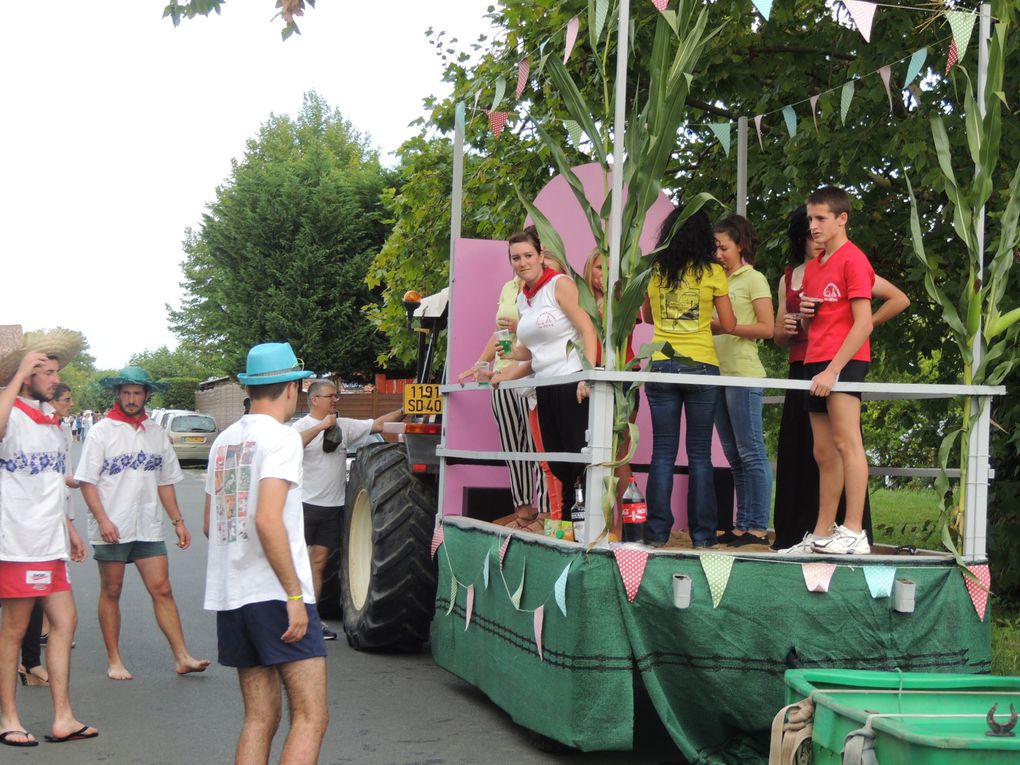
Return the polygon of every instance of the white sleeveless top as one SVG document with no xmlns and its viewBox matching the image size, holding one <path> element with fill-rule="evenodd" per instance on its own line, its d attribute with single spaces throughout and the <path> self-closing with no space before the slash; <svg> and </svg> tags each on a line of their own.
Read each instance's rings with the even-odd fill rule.
<svg viewBox="0 0 1020 765">
<path fill-rule="evenodd" d="M 532 367 L 536 377 L 555 376 L 579 371 L 583 368 L 581 360 L 581 336 L 559 305 L 555 295 L 555 284 L 561 278 L 565 278 L 565 274 L 558 274 L 545 284 L 532 299 L 530 306 L 522 290 L 518 298 L 520 319 L 517 330 L 518 340 L 532 353 Z M 573 341 L 578 347 L 568 349 L 568 341 Z"/>
</svg>

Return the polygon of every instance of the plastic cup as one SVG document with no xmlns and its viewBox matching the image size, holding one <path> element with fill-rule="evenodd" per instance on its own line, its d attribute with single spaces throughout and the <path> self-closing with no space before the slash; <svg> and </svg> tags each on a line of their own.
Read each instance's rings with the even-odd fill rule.
<svg viewBox="0 0 1020 765">
<path fill-rule="evenodd" d="M 489 371 L 489 363 L 484 361 L 479 361 L 474 364 L 474 368 L 481 378 L 477 379 L 478 385 L 488 385 L 489 382 L 486 376 Z"/>
<path fill-rule="evenodd" d="M 496 331 L 496 338 L 503 352 L 503 356 L 508 356 L 511 352 L 511 332 L 507 329 L 500 329 Z"/>
</svg>

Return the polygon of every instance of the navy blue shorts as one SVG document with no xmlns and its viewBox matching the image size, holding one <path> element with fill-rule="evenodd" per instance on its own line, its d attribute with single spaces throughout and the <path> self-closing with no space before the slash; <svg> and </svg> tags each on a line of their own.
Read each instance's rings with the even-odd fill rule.
<svg viewBox="0 0 1020 765">
<path fill-rule="evenodd" d="M 272 666 L 315 657 L 325 657 L 326 653 L 319 616 L 314 605 L 304 604 L 308 614 L 308 628 L 304 637 L 296 643 L 286 643 L 281 640 L 289 625 L 286 602 L 281 601 L 267 601 L 245 605 L 237 609 L 217 612 L 218 659 L 221 665 L 232 667 Z"/>
</svg>

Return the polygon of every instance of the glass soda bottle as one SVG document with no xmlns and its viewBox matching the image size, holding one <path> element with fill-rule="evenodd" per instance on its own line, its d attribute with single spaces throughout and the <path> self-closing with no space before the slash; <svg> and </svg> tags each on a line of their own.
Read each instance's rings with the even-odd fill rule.
<svg viewBox="0 0 1020 765">
<path fill-rule="evenodd" d="M 623 519 L 622 534 L 622 541 L 642 543 L 644 539 L 647 517 L 647 508 L 645 500 L 638 487 L 635 478 L 632 476 L 621 500 L 621 506 Z"/>
<path fill-rule="evenodd" d="M 585 510 L 582 485 L 579 478 L 575 483 L 575 501 L 570 510 L 570 517 L 573 529 L 573 537 L 576 542 L 584 542 Z"/>
</svg>

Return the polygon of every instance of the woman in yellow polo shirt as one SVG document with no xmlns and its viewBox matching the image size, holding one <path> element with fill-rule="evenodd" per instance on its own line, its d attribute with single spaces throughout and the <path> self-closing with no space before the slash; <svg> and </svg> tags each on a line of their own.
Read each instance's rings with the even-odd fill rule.
<svg viewBox="0 0 1020 765">
<path fill-rule="evenodd" d="M 713 307 L 725 332 L 737 323 L 729 299 L 725 272 L 715 260 L 715 244 L 710 220 L 703 210 L 692 215 L 673 233 L 682 209 L 676 208 L 663 223 L 651 277 L 642 310 L 644 321 L 654 323 L 653 342 L 665 342 L 673 353 L 655 353 L 649 367 L 649 372 L 719 376 L 719 365 L 711 334 Z M 687 514 L 689 530 L 696 549 L 716 545 L 717 511 L 711 455 L 712 432 L 718 395 L 716 386 L 706 379 L 705 384 L 646 383 L 645 390 L 651 414 L 653 442 L 646 497 L 648 512 L 645 543 L 655 547 L 667 544 L 673 523 L 671 498 L 681 425 L 681 414 L 686 416 L 686 447 L 688 462 Z"/>
<path fill-rule="evenodd" d="M 738 324 L 726 334 L 716 334 L 714 340 L 722 375 L 744 377 L 766 377 L 766 372 L 758 357 L 757 341 L 773 337 L 774 318 L 770 286 L 764 276 L 753 267 L 759 240 L 750 222 L 741 215 L 729 215 L 714 225 L 717 258 L 727 273 L 730 299 Z M 724 452 L 732 470 L 737 503 L 736 527 L 719 538 L 733 547 L 755 544 L 769 545 L 767 533 L 771 500 L 772 475 L 764 440 L 762 418 L 763 387 L 720 387 L 720 399 L 716 412 L 716 426 Z"/>
</svg>

